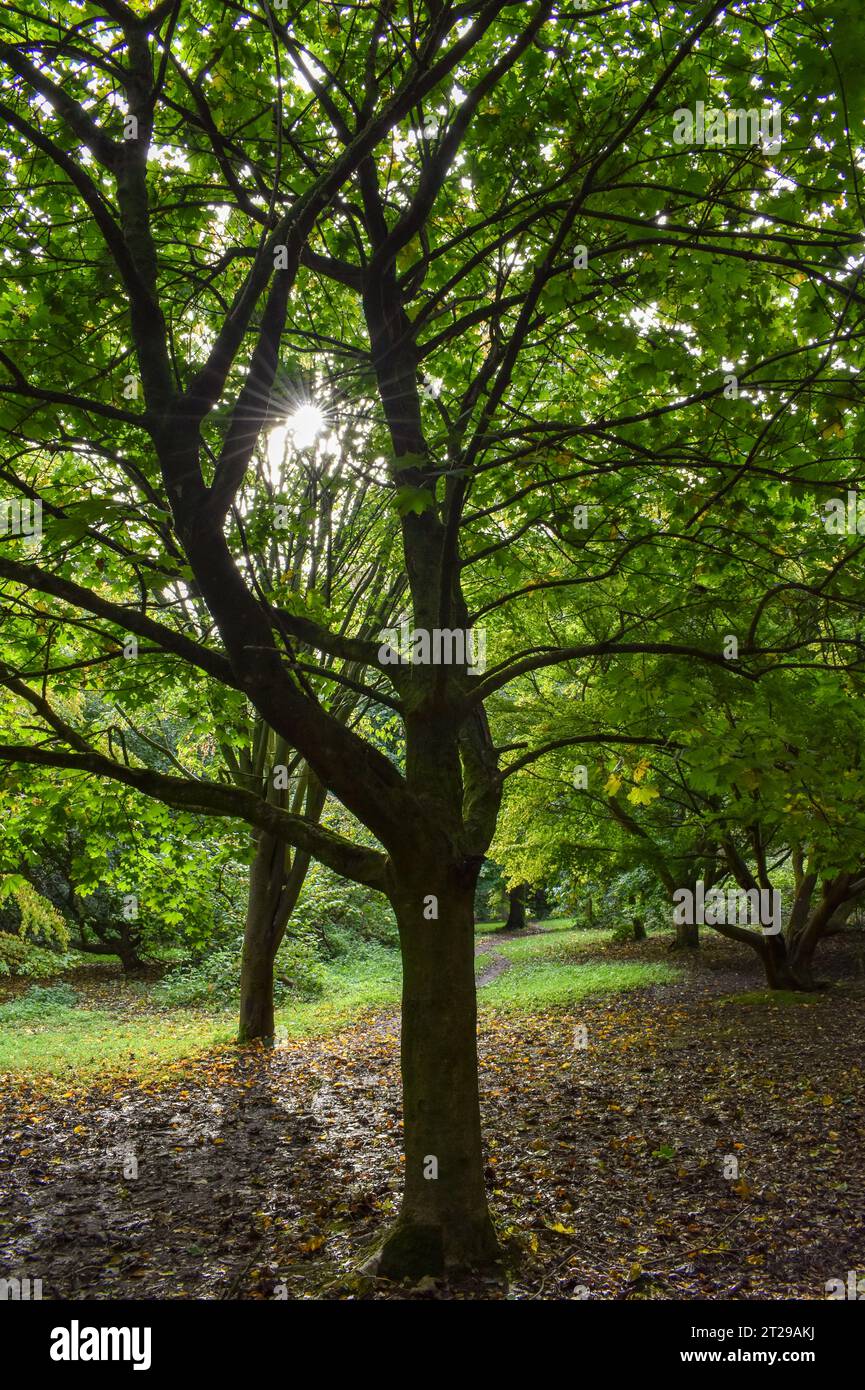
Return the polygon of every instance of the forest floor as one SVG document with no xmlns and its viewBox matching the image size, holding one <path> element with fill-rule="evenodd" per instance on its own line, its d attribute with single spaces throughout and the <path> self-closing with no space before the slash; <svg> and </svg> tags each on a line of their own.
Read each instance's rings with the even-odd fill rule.
<svg viewBox="0 0 865 1390">
<path fill-rule="evenodd" d="M 657 966 L 655 983 L 529 1010 L 510 1007 L 505 985 L 519 975 L 514 962 L 549 971 L 552 941 L 503 933 L 488 945 L 507 964 L 480 994 L 481 1080 L 490 1200 L 507 1255 L 502 1280 L 396 1286 L 356 1272 L 396 1208 L 400 1183 L 400 1109 L 397 1014 L 378 1009 L 323 1037 L 291 1037 L 273 1049 L 225 1046 L 167 1063 L 152 1077 L 119 1073 L 73 1082 L 40 1075 L 0 1078 L 0 1276 L 42 1278 L 44 1298 L 379 1298 L 824 1299 L 827 1280 L 865 1272 L 865 1100 L 861 1043 L 865 992 L 860 949 L 841 938 L 825 943 L 818 966 L 832 988 L 810 996 L 764 994 L 750 953 L 722 940 L 672 960 L 664 938 L 603 947 L 586 940 L 584 970 Z"/>
</svg>

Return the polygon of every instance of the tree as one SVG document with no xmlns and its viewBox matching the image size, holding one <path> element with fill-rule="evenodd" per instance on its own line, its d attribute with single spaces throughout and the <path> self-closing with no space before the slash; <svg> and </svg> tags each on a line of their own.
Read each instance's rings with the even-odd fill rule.
<svg viewBox="0 0 865 1390">
<path fill-rule="evenodd" d="M 507 930 L 524 930 L 527 924 L 525 897 L 529 886 L 521 882 L 508 891 L 508 914 L 505 925 Z"/>
<path fill-rule="evenodd" d="M 232 912 L 238 865 L 237 837 L 230 834 L 214 839 L 207 821 L 170 810 L 154 801 L 115 789 L 109 798 L 91 778 L 61 778 L 52 770 L 21 769 L 17 775 L 6 768 L 3 781 L 8 800 L 0 828 L 0 889 L 13 899 L 26 889 L 18 928 L 26 928 L 26 910 L 38 899 L 45 914 L 63 922 L 63 935 L 52 934 L 62 948 L 95 955 L 116 955 L 125 973 L 137 971 L 167 946 L 199 947 L 216 936 Z"/>
<path fill-rule="evenodd" d="M 403 962 L 402 1062 L 406 1161 L 402 1213 L 377 1256 L 383 1274 L 433 1273 L 494 1261 L 498 1248 L 486 1202 L 478 1102 L 472 904 L 479 870 L 494 833 L 504 781 L 552 751 L 538 739 L 503 765 L 490 722 L 547 668 L 575 671 L 666 656 L 681 685 L 710 667 L 731 687 L 798 659 L 859 663 L 856 544 L 834 559 L 814 505 L 850 482 L 861 292 L 849 122 L 861 120 L 861 97 L 846 85 L 862 49 L 862 24 L 843 0 L 819 8 L 776 0 L 729 15 L 726 3 L 654 12 L 624 4 L 561 13 L 551 4 L 370 5 L 346 15 L 325 0 L 280 10 L 168 0 L 142 15 L 118 0 L 100 0 L 84 16 L 71 4 L 59 21 L 7 12 L 1 57 L 13 80 L 6 103 L 9 291 L 2 422 L 13 458 L 5 475 L 17 499 L 42 502 L 46 525 L 38 552 L 0 560 L 15 620 L 44 603 L 47 625 L 11 678 L 35 712 L 37 733 L 0 749 L 4 760 L 89 771 L 188 809 L 237 816 L 390 898 L 399 925 Z M 76 624 L 115 648 L 129 637 L 245 698 L 364 829 L 353 839 L 245 790 L 122 764 L 57 714 L 37 672 L 55 673 L 55 648 Z M 261 439 L 285 415 L 287 407 L 364 422 L 360 459 L 400 521 L 406 652 L 367 636 L 369 612 L 298 614 L 265 588 L 245 547 L 240 496 Z M 397 757 L 332 715 L 304 672 L 310 650 L 335 660 L 332 677 L 399 718 L 403 747 Z M 680 142 L 676 111 L 713 98 L 722 106 L 780 108 L 797 132 L 779 151 L 743 117 L 724 146 Z M 752 516 L 768 507 L 788 528 L 755 545 Z M 187 591 L 213 619 L 203 639 L 186 631 Z M 303 386 L 313 367 L 333 384 L 319 402 Z M 695 613 L 689 586 L 712 590 L 713 604 Z M 735 651 L 719 624 L 735 612 Z M 854 34 L 830 49 L 845 18 Z"/>
</svg>

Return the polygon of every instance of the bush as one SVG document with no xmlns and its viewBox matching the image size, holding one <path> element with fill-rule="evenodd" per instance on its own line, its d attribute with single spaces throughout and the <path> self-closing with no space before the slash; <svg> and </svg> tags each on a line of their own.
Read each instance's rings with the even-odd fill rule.
<svg viewBox="0 0 865 1390">
<path fill-rule="evenodd" d="M 325 986 L 325 973 L 316 953 L 316 943 L 314 935 L 308 928 L 302 928 L 292 919 L 290 925 L 291 935 L 286 935 L 277 953 L 274 972 L 274 998 L 277 1003 L 284 1003 L 292 996 L 310 1000 L 321 995 Z"/>
<path fill-rule="evenodd" d="M 292 917 L 289 928 L 294 938 L 317 943 L 319 955 L 332 959 L 354 954 L 359 943 L 374 943 L 393 949 L 398 945 L 398 933 L 394 916 L 387 901 L 382 895 L 360 885 L 341 879 L 320 865 L 314 865 L 309 872 L 299 901 Z"/>
<path fill-rule="evenodd" d="M 395 919 L 383 896 L 341 879 L 317 864 L 311 867 L 274 965 L 274 1000 L 279 1005 L 293 998 L 310 999 L 321 996 L 327 984 L 327 972 L 324 962 L 348 958 L 356 961 L 381 948 L 392 950 L 399 944 Z M 171 1007 L 220 1003 L 227 1007 L 235 1007 L 239 993 L 243 937 L 236 934 L 228 944 L 209 951 L 205 956 L 173 969 L 154 990 L 154 997 Z"/>
<path fill-rule="evenodd" d="M 174 1007 L 220 1003 L 228 1007 L 236 1005 L 239 995 L 243 937 L 238 935 L 231 944 L 212 951 L 196 962 L 173 969 L 152 992 L 160 1002 Z M 316 955 L 314 940 L 306 932 L 285 937 L 277 953 L 274 970 L 274 999 L 278 1004 L 292 997 L 311 998 L 318 996 L 324 988 L 324 973 Z"/>
<path fill-rule="evenodd" d="M 154 998 L 170 1006 L 185 1006 L 217 1002 L 231 1003 L 239 992 L 241 939 L 214 950 L 198 961 L 175 968 L 153 990 Z"/>
<path fill-rule="evenodd" d="M 60 951 L 36 944 L 27 938 L 0 931 L 0 977 L 17 977 L 37 979 L 51 978 L 76 965 L 78 961 L 77 953 Z"/>
<path fill-rule="evenodd" d="M 0 1021 L 9 1023 L 39 1021 L 50 1015 L 64 1012 L 79 1005 L 79 995 L 70 985 L 62 983 L 54 986 L 31 986 L 23 996 L 0 1007 Z"/>
</svg>

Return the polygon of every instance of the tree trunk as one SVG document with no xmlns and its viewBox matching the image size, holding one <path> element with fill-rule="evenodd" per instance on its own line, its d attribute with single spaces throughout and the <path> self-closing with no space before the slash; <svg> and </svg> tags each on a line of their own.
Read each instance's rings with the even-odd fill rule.
<svg viewBox="0 0 865 1390">
<path fill-rule="evenodd" d="M 139 955 L 136 944 L 122 941 L 118 942 L 117 951 L 124 974 L 135 974 L 146 968 L 146 963 Z"/>
<path fill-rule="evenodd" d="M 695 949 L 699 947 L 699 929 L 697 923 L 677 923 L 675 928 L 676 934 L 675 940 L 672 944 L 672 949 Z"/>
<path fill-rule="evenodd" d="M 767 984 L 770 990 L 786 990 L 795 991 L 808 989 L 812 986 L 798 977 L 788 952 L 785 938 L 780 933 L 763 937 L 760 953 L 762 957 L 766 974 Z"/>
<path fill-rule="evenodd" d="M 275 1032 L 273 976 L 275 956 L 279 945 L 273 943 L 272 922 L 264 912 L 259 917 L 248 911 L 244 938 L 241 975 L 238 1042 L 245 1043 L 257 1040 L 268 1041 L 273 1039 Z"/>
<path fill-rule="evenodd" d="M 276 955 L 297 902 L 310 865 L 310 854 L 296 849 L 289 865 L 289 851 L 285 842 L 264 831 L 255 832 L 255 853 L 251 867 L 242 959 L 240 1013 L 238 1041 L 242 1043 L 258 1040 L 271 1041 L 275 1034 L 273 973 Z M 302 812 L 311 821 L 318 822 L 326 799 L 325 787 L 308 771 L 297 788 L 293 809 L 296 814 Z M 278 760 L 285 756 L 285 744 L 277 741 L 274 757 Z"/>
<path fill-rule="evenodd" d="M 124 974 L 134 974 L 144 969 L 146 964 L 139 954 L 140 938 L 139 928 L 123 920 L 118 925 L 118 931 L 119 935 L 116 944 L 109 946 L 109 949 L 114 949 L 119 957 Z"/>
<path fill-rule="evenodd" d="M 521 884 L 509 891 L 509 908 L 508 915 L 505 925 L 506 930 L 521 930 L 526 928 L 527 924 L 525 898 L 529 885 Z"/>
<path fill-rule="evenodd" d="M 403 963 L 401 1060 L 403 1089 L 405 1162 L 403 1198 L 399 1219 L 368 1267 L 383 1276 L 400 1279 L 442 1275 L 493 1264 L 500 1253 L 486 1199 L 479 1107 L 474 960 L 473 907 L 476 874 L 455 869 L 447 875 L 422 878 L 415 871 L 411 888 L 395 893 L 394 904 L 400 931 Z M 437 918 L 423 916 L 425 912 L 437 911 Z"/>
<path fill-rule="evenodd" d="M 635 941 L 647 940 L 647 934 L 642 919 L 638 917 L 632 919 L 633 937 Z"/>
<path fill-rule="evenodd" d="M 840 874 L 824 884 L 821 898 L 804 921 L 792 923 L 788 929 L 788 953 L 792 969 L 802 989 L 814 989 L 818 987 L 813 974 L 813 957 L 819 941 L 825 936 L 834 917 L 848 898 L 852 875 Z"/>
<path fill-rule="evenodd" d="M 284 899 L 286 884 L 286 844 L 265 832 L 260 832 L 256 839 L 256 850 L 250 870 L 249 889 L 242 958 L 238 1041 L 244 1043 L 258 1040 L 271 1041 L 275 1032 L 273 986 L 273 971 L 275 958 L 290 911 L 286 912 Z"/>
</svg>

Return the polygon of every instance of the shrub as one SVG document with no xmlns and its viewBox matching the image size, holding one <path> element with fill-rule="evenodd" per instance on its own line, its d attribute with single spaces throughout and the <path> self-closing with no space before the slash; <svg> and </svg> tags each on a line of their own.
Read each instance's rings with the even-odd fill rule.
<svg viewBox="0 0 865 1390">
<path fill-rule="evenodd" d="M 212 951 L 198 961 L 172 970 L 154 990 L 154 996 L 161 1002 L 174 1007 L 218 1003 L 228 1006 L 236 1005 L 239 993 L 242 955 L 242 936 L 237 936 L 231 944 Z M 279 1004 L 292 997 L 311 998 L 320 994 L 324 986 L 324 973 L 316 955 L 314 939 L 307 933 L 293 934 L 286 936 L 277 953 L 274 969 L 274 998 Z"/>
<path fill-rule="evenodd" d="M 76 965 L 79 957 L 73 952 L 66 952 L 35 944 L 30 939 L 0 931 L 0 976 L 39 979 L 51 978 Z"/>
<path fill-rule="evenodd" d="M 307 999 L 315 998 L 322 994 L 325 984 L 325 973 L 317 956 L 315 935 L 307 928 L 301 928 L 293 920 L 290 924 L 291 935 L 286 935 L 277 953 L 274 972 L 274 998 L 277 1003 L 285 1002 L 292 996 Z"/>
<path fill-rule="evenodd" d="M 399 942 L 395 919 L 388 903 L 382 895 L 364 887 L 341 879 L 319 865 L 314 865 L 308 875 L 289 928 L 294 938 L 318 943 L 319 953 L 332 959 L 350 955 L 356 951 L 358 943 L 375 943 L 394 949 Z"/>
<path fill-rule="evenodd" d="M 211 951 L 198 961 L 172 969 L 154 989 L 153 994 L 158 1001 L 171 1006 L 184 1006 L 217 1002 L 230 1003 L 238 993 L 240 976 L 240 953 L 242 942 L 241 938 L 230 944 Z"/>
<path fill-rule="evenodd" d="M 38 1022 L 51 1015 L 62 1013 L 79 1005 L 79 995 L 69 984 L 62 983 L 52 986 L 31 986 L 23 996 L 0 1007 L 0 1021 L 7 1023 L 20 1022 Z"/>
</svg>

